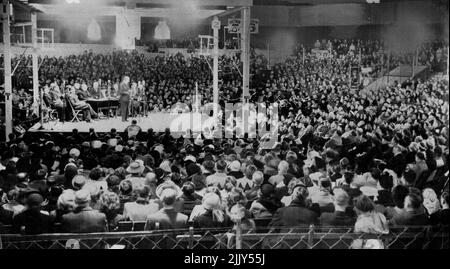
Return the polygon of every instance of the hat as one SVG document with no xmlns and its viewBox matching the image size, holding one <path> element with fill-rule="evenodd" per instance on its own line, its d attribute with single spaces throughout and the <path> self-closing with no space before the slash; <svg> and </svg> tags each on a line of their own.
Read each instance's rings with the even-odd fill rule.
<svg viewBox="0 0 450 269">
<path fill-rule="evenodd" d="M 92 148 L 96 149 L 101 148 L 102 144 L 103 143 L 99 140 L 95 140 L 91 142 L 91 144 Z"/>
<path fill-rule="evenodd" d="M 234 172 L 236 172 L 240 171 L 241 165 L 239 161 L 236 160 L 232 162 L 231 163 L 229 166 L 230 170 Z"/>
<path fill-rule="evenodd" d="M 349 197 L 349 196 L 344 190 L 340 189 L 335 189 L 334 191 L 334 195 L 335 203 L 340 206 L 347 206 L 350 198 Z"/>
<path fill-rule="evenodd" d="M 81 175 L 77 175 L 73 177 L 72 182 L 72 186 L 77 189 L 81 189 L 86 184 L 87 180 L 87 178 L 85 176 Z"/>
<path fill-rule="evenodd" d="M 170 173 L 172 172 L 170 166 L 170 162 L 167 160 L 166 160 L 162 162 L 159 167 L 160 168 L 165 172 Z"/>
<path fill-rule="evenodd" d="M 184 158 L 185 163 L 186 161 L 190 161 L 196 163 L 196 158 L 193 156 L 191 155 L 189 155 Z"/>
<path fill-rule="evenodd" d="M 65 190 L 64 190 L 58 198 L 57 203 L 58 207 L 60 206 L 64 207 L 72 205 L 74 205 L 75 201 L 75 193 L 73 190 L 69 189 Z"/>
<path fill-rule="evenodd" d="M 69 154 L 72 158 L 79 157 L 80 153 L 80 151 L 78 149 L 74 148 L 72 148 L 69 152 Z"/>
<path fill-rule="evenodd" d="M 180 197 L 182 194 L 181 188 L 173 182 L 171 181 L 168 181 L 164 182 L 157 187 L 155 191 L 156 195 L 159 199 L 162 199 L 162 194 L 164 190 L 169 189 L 173 189 L 176 193 L 176 197 Z"/>
<path fill-rule="evenodd" d="M 164 147 L 162 145 L 158 145 L 156 146 L 155 146 L 154 150 L 158 152 L 159 154 L 163 154 L 164 150 Z"/>
<path fill-rule="evenodd" d="M 122 145 L 119 145 L 115 146 L 115 151 L 118 152 L 122 152 L 123 150 L 123 146 Z"/>
<path fill-rule="evenodd" d="M 217 194 L 210 192 L 211 193 L 206 193 L 203 198 L 202 203 L 203 207 L 208 210 L 212 210 L 217 209 L 220 207 L 220 198 Z"/>
<path fill-rule="evenodd" d="M 118 140 L 119 139 L 114 138 L 110 138 L 112 139 L 109 139 L 107 143 L 108 143 L 108 145 L 113 147 L 117 146 Z"/>
<path fill-rule="evenodd" d="M 134 161 L 127 167 L 126 172 L 132 174 L 139 174 L 143 172 L 145 168 L 142 164 L 143 163 L 137 162 L 139 161 Z"/>
<path fill-rule="evenodd" d="M 81 144 L 84 148 L 85 147 L 89 148 L 90 147 L 90 143 L 87 141 L 86 141 Z"/>
<path fill-rule="evenodd" d="M 85 189 L 83 189 L 76 192 L 75 193 L 75 202 L 77 206 L 85 207 L 86 206 L 90 203 L 91 197 L 89 190 Z"/>
</svg>

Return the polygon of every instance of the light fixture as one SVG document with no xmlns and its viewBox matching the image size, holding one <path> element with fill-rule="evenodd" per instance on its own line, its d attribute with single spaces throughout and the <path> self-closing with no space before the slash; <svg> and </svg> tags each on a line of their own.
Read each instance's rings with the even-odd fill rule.
<svg viewBox="0 0 450 269">
<path fill-rule="evenodd" d="M 365 1 L 369 4 L 379 4 L 380 2 L 380 0 L 367 0 Z"/>
<path fill-rule="evenodd" d="M 67 0 L 65 1 L 69 4 L 80 4 L 80 0 Z"/>
<path fill-rule="evenodd" d="M 164 40 L 170 39 L 170 30 L 166 22 L 167 21 L 159 21 L 158 25 L 155 28 L 154 37 L 155 39 Z"/>
<path fill-rule="evenodd" d="M 97 41 L 101 39 L 101 30 L 100 26 L 97 21 L 93 18 L 89 24 L 87 30 L 87 36 L 89 40 Z"/>
</svg>

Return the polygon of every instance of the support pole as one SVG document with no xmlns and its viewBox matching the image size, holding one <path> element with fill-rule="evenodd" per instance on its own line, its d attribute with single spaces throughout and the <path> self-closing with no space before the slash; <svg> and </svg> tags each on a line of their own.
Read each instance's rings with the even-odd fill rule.
<svg viewBox="0 0 450 269">
<path fill-rule="evenodd" d="M 249 96 L 249 91 L 250 69 L 250 22 L 251 16 L 250 11 L 250 7 L 244 7 L 241 13 L 241 23 L 242 27 L 241 31 L 242 43 L 242 52 L 241 56 L 243 64 L 243 82 L 242 87 L 243 91 L 242 106 L 242 121 L 243 125 L 242 134 L 244 135 L 247 131 L 247 120 L 246 115 L 247 115 L 246 111 L 247 103 Z"/>
<path fill-rule="evenodd" d="M 217 16 L 215 16 L 212 23 L 213 33 L 213 46 L 214 44 L 213 51 L 213 103 L 214 117 L 216 120 L 217 114 L 218 116 L 219 98 L 218 77 L 218 66 L 219 50 L 218 46 L 219 36 L 220 22 Z"/>
<path fill-rule="evenodd" d="M 37 17 L 35 12 L 31 12 L 31 19 L 32 29 L 31 33 L 33 50 L 32 55 L 32 64 L 33 86 L 33 106 L 36 110 L 39 107 L 38 104 L 40 100 L 39 90 L 38 65 L 38 58 L 37 51 L 38 53 L 37 34 Z M 38 114 L 38 111 L 33 111 L 37 114 Z"/>
<path fill-rule="evenodd" d="M 10 29 L 10 8 L 8 0 L 2 0 L 2 18 L 3 32 L 4 54 L 4 76 L 5 84 L 4 82 L 5 96 L 5 121 L 6 141 L 10 140 L 8 136 L 12 133 L 12 89 L 11 66 L 11 52 Z"/>
</svg>

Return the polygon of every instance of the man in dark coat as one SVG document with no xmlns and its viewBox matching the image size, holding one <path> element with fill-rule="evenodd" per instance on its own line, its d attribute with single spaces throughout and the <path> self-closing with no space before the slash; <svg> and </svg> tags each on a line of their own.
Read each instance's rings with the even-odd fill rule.
<svg viewBox="0 0 450 269">
<path fill-rule="evenodd" d="M 119 86 L 119 92 L 120 100 L 119 98 L 120 104 L 120 110 L 123 123 L 124 122 L 126 122 L 128 117 L 128 113 L 130 100 L 130 90 L 129 86 L 130 78 L 127 76 L 125 76 Z"/>
<path fill-rule="evenodd" d="M 89 205 L 90 203 L 90 193 L 87 189 L 83 189 L 75 192 L 75 202 L 77 207 L 73 212 L 63 215 L 62 220 L 62 228 L 64 232 L 75 233 L 84 233 L 103 232 L 107 232 L 107 223 L 105 214 L 101 213 L 97 210 L 92 209 Z"/>
<path fill-rule="evenodd" d="M 343 190 L 341 189 L 334 189 L 334 213 L 326 212 L 322 213 L 320 217 L 320 222 L 322 226 L 353 226 L 356 220 L 350 216 L 346 214 L 347 206 L 348 208 L 350 196 Z"/>
<path fill-rule="evenodd" d="M 43 197 L 40 193 L 33 192 L 28 195 L 26 201 L 28 208 L 24 211 L 20 213 L 13 218 L 12 229 L 14 233 L 21 233 L 31 235 L 46 233 L 51 233 L 53 228 L 53 224 L 52 217 L 41 212 L 41 206 L 44 201 Z"/>
<path fill-rule="evenodd" d="M 397 226 L 404 226 L 402 225 L 409 226 L 424 226 L 429 224 L 429 219 L 425 211 L 421 208 L 423 200 L 421 196 L 415 193 L 409 193 L 405 199 L 404 210 L 401 214 L 393 217 L 389 222 L 390 225 Z"/>
<path fill-rule="evenodd" d="M 177 194 L 175 190 L 170 189 L 163 190 L 160 198 L 163 204 L 163 208 L 157 212 L 148 216 L 146 220 L 145 230 L 150 230 L 159 229 L 163 230 L 172 229 L 179 229 L 187 227 L 188 216 L 177 212 L 174 208 L 175 203 Z"/>
<path fill-rule="evenodd" d="M 309 194 L 307 188 L 303 185 L 299 185 L 294 188 L 293 192 L 295 198 L 289 206 L 278 209 L 269 225 L 269 226 L 274 227 L 284 226 L 287 227 L 294 227 L 302 225 L 318 224 L 318 215 L 313 211 L 307 208 L 307 199 Z"/>
</svg>

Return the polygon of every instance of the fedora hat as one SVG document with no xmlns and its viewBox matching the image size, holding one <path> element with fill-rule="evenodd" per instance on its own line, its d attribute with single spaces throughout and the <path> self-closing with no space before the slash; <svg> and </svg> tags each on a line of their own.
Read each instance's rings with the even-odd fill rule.
<svg viewBox="0 0 450 269">
<path fill-rule="evenodd" d="M 161 196 L 164 190 L 167 189 L 173 189 L 177 193 L 176 197 L 180 197 L 182 195 L 182 191 L 180 187 L 173 182 L 171 181 L 168 181 L 164 182 L 157 187 L 155 191 L 157 197 L 161 199 Z"/>
<path fill-rule="evenodd" d="M 127 167 L 126 172 L 132 174 L 139 174 L 143 172 L 145 168 L 140 162 L 134 161 Z"/>
<path fill-rule="evenodd" d="M 83 189 L 76 192 L 75 193 L 75 204 L 80 207 L 83 207 L 88 206 L 91 200 L 91 196 L 90 191 L 86 189 Z"/>
</svg>

